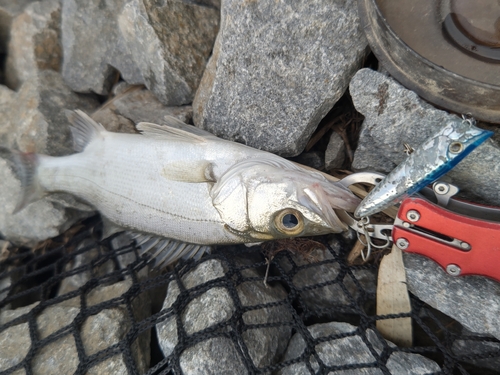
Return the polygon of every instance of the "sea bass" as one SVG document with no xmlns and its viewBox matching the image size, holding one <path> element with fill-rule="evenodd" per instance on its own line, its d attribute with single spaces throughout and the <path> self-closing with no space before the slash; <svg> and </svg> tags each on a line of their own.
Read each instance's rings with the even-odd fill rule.
<svg viewBox="0 0 500 375">
<path fill-rule="evenodd" d="M 254 243 L 276 239 L 340 232 L 348 228 L 335 214 L 334 208 L 353 212 L 360 200 L 342 185 L 333 183 L 317 172 L 312 172 L 276 155 L 240 144 L 221 139 L 205 131 L 170 117 L 166 126 L 149 123 L 138 123 L 137 128 L 142 134 L 110 133 L 80 110 L 68 113 L 76 153 L 68 156 L 54 157 L 38 154 L 11 153 L 11 160 L 23 186 L 24 194 L 15 212 L 49 192 L 66 192 L 78 197 L 99 211 L 106 226 L 106 235 L 126 230 L 137 233 L 136 238 L 145 251 L 153 249 L 158 263 L 168 264 L 182 257 L 202 256 L 208 245 L 221 244 Z"/>
<path fill-rule="evenodd" d="M 356 217 L 367 217 L 400 202 L 407 197 L 417 192 L 429 184 L 435 181 L 450 170 L 486 140 L 492 136 L 493 132 L 477 128 L 473 119 L 467 119 L 461 120 L 457 119 L 449 122 L 436 133 L 427 139 L 381 181 L 363 200 L 354 213 Z"/>
</svg>

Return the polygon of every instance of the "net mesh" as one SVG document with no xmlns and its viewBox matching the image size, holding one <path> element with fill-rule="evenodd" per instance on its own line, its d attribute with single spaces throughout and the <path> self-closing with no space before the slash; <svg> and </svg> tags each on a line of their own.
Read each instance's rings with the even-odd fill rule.
<svg viewBox="0 0 500 375">
<path fill-rule="evenodd" d="M 170 270 L 151 270 L 146 257 L 140 257 L 134 242 L 118 235 L 100 242 L 100 220 L 96 217 L 35 249 L 20 248 L 2 253 L 0 270 L 0 374 L 41 373 L 76 373 L 180 374 L 188 372 L 185 357 L 207 343 L 224 345 L 233 352 L 237 373 L 260 374 L 294 373 L 298 374 L 361 373 L 391 374 L 389 362 L 395 353 L 416 353 L 435 361 L 441 369 L 432 373 L 457 374 L 494 374 L 500 372 L 485 365 L 483 360 L 500 361 L 500 346 L 496 339 L 469 334 L 455 321 L 411 295 L 412 313 L 381 317 L 375 314 L 375 286 L 376 264 L 349 266 L 345 259 L 352 245 L 345 237 L 335 236 L 336 247 L 324 239 L 324 255 L 320 259 L 314 254 L 299 256 L 293 251 L 278 251 L 272 260 L 266 286 L 262 281 L 268 264 L 261 248 L 221 247 L 197 261 L 182 261 Z M 376 328 L 377 319 L 412 316 L 415 344 L 409 348 L 396 347 L 384 340 Z M 283 332 L 299 345 L 295 355 L 280 353 L 273 358 L 258 360 L 249 337 L 260 337 L 267 332 L 277 337 L 279 346 L 279 335 Z M 321 353 L 321 346 L 336 340 L 351 344 L 352 360 L 331 364 Z M 213 303 L 226 298 L 216 309 L 224 318 L 205 317 L 211 324 L 193 329 L 190 314 L 205 314 L 208 307 L 194 303 L 211 294 Z M 315 333 L 309 327 L 334 320 L 351 324 L 352 330 Z M 189 278 L 193 271 L 212 267 L 220 264 L 224 271 L 214 277 L 201 276 L 196 282 Z M 263 322 L 252 314 L 262 311 L 279 311 L 273 318 Z M 319 301 L 326 295 L 343 295 L 331 304 Z M 159 333 L 166 330 L 174 333 L 167 344 Z M 280 289 L 273 298 L 253 296 Z M 355 350 L 364 345 L 368 356 L 358 356 Z M 251 297 L 242 297 L 242 292 L 247 286 Z M 63 360 L 47 370 L 56 357 Z"/>
</svg>

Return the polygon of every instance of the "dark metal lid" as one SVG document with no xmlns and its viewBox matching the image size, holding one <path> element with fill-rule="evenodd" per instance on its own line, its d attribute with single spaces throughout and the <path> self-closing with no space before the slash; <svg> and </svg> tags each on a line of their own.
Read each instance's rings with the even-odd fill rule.
<svg viewBox="0 0 500 375">
<path fill-rule="evenodd" d="M 439 106 L 458 113 L 469 113 L 481 120 L 500 123 L 500 3 L 496 0 L 358 0 L 361 21 L 373 52 L 392 76 L 427 100 Z"/>
</svg>

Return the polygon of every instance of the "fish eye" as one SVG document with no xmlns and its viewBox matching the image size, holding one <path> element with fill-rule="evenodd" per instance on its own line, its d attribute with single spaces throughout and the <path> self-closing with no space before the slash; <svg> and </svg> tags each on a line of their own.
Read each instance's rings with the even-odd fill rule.
<svg viewBox="0 0 500 375">
<path fill-rule="evenodd" d="M 292 236 L 300 234 L 304 228 L 304 224 L 302 214 L 298 211 L 294 209 L 286 209 L 279 212 L 278 213 L 275 218 L 275 225 L 278 230 L 282 233 Z"/>
<path fill-rule="evenodd" d="M 464 147 L 463 148 L 463 144 L 460 142 L 454 142 L 449 145 L 449 151 L 452 153 L 456 154 L 462 152 Z"/>
</svg>

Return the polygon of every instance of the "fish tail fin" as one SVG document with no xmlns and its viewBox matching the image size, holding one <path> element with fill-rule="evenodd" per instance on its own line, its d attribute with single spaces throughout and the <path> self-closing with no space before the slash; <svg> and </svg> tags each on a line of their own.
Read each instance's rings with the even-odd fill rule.
<svg viewBox="0 0 500 375">
<path fill-rule="evenodd" d="M 6 161 L 21 183 L 21 195 L 12 213 L 15 214 L 32 202 L 40 199 L 44 195 L 44 191 L 38 182 L 37 176 L 37 170 L 39 163 L 39 155 L 34 153 L 25 153 L 0 147 L 0 157 Z"/>
<path fill-rule="evenodd" d="M 73 147 L 75 151 L 82 152 L 92 140 L 102 136 L 106 131 L 103 126 L 95 121 L 81 110 L 70 111 L 66 109 L 66 115 L 71 124 L 70 128 L 73 139 Z"/>
</svg>

